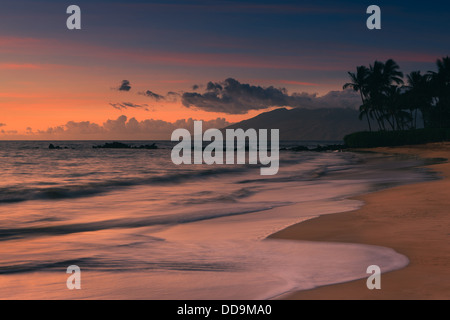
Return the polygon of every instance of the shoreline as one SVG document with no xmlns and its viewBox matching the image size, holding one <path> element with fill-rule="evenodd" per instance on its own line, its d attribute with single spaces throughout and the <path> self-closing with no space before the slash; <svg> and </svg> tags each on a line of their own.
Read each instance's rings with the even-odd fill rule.
<svg viewBox="0 0 450 320">
<path fill-rule="evenodd" d="M 443 179 L 416 183 L 386 189 L 350 198 L 363 201 L 364 205 L 357 210 L 325 215 L 295 224 L 272 234 L 266 238 L 273 239 L 302 240 L 309 241 L 355 243 L 388 247 L 407 257 L 410 262 L 405 268 L 385 273 L 381 270 L 381 290 L 369 290 L 366 285 L 367 278 L 338 284 L 332 284 L 308 290 L 298 291 L 285 294 L 281 299 L 296 300 L 365 300 L 396 300 L 419 299 L 442 300 L 450 298 L 450 246 L 449 242 L 450 192 L 450 162 L 424 166 L 440 174 Z M 424 158 L 443 158 L 450 159 L 450 142 L 421 145 L 364 149 L 360 150 L 383 153 L 412 155 Z"/>
</svg>

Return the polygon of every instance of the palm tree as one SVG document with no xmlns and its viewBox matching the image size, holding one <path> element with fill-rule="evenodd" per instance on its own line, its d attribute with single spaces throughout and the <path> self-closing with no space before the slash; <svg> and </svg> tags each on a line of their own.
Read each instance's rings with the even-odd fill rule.
<svg viewBox="0 0 450 320">
<path fill-rule="evenodd" d="M 379 61 L 375 61 L 374 64 L 369 66 L 369 73 L 367 81 L 367 91 L 368 99 L 371 105 L 371 109 L 378 123 L 379 129 L 385 130 L 384 117 L 385 112 L 384 107 L 384 102 L 385 98 L 384 95 L 386 88 L 384 74 L 383 76 L 384 64 Z"/>
<path fill-rule="evenodd" d="M 397 93 L 393 91 L 392 86 L 395 86 L 403 84 L 403 79 L 402 81 L 403 73 L 399 69 L 398 65 L 394 60 L 390 59 L 384 63 L 379 61 L 375 61 L 374 64 L 369 66 L 369 73 L 367 81 L 368 83 L 367 88 L 369 99 L 372 105 L 372 110 L 376 118 L 381 129 L 386 130 L 385 121 L 393 128 L 395 127 L 394 119 L 390 119 L 389 116 L 393 116 L 391 108 L 388 100 L 394 97 Z"/>
<path fill-rule="evenodd" d="M 383 73 L 384 81 L 384 86 L 385 84 L 387 88 L 391 85 L 401 85 L 404 83 L 402 77 L 403 79 L 403 74 L 400 70 L 399 72 L 400 67 L 399 66 L 394 60 L 390 59 L 384 63 Z"/>
<path fill-rule="evenodd" d="M 449 86 L 450 84 L 450 57 L 448 56 L 441 59 L 438 59 L 436 62 L 438 69 L 438 74 L 440 78 L 445 86 Z"/>
<path fill-rule="evenodd" d="M 360 121 L 364 115 L 366 116 L 369 128 L 369 131 L 371 131 L 371 125 L 369 117 L 371 112 L 366 102 L 367 100 L 367 79 L 369 75 L 369 69 L 364 66 L 358 66 L 356 72 L 357 73 L 348 72 L 351 82 L 344 84 L 343 89 L 351 88 L 355 91 L 360 93 L 362 104 L 360 107 Z"/>
<path fill-rule="evenodd" d="M 350 88 L 360 93 L 362 102 L 359 119 L 367 118 L 369 128 L 371 132 L 371 119 L 375 119 L 378 123 L 379 130 L 391 129 L 396 130 L 413 129 L 417 128 L 419 110 L 422 115 L 425 127 L 443 127 L 450 128 L 450 56 L 436 60 L 437 72 L 429 72 L 423 76 L 419 71 L 414 71 L 407 75 L 407 85 L 404 85 L 403 76 L 398 64 L 391 58 L 385 62 L 376 61 L 368 67 L 362 66 L 357 67 L 356 73 L 348 72 L 351 82 L 344 84 L 343 89 Z"/>
<path fill-rule="evenodd" d="M 424 123 L 424 127 L 429 126 L 429 114 L 431 106 L 431 100 L 432 98 L 430 90 L 430 77 L 427 75 L 422 75 L 420 71 L 413 71 L 407 75 L 407 84 L 405 87 L 407 90 L 406 94 L 406 98 L 408 101 L 409 109 L 412 115 L 414 111 L 413 121 L 410 127 L 417 128 L 417 115 L 419 110 L 421 111 Z"/>
<path fill-rule="evenodd" d="M 385 104 L 386 108 L 386 112 L 384 116 L 392 128 L 392 130 L 404 130 L 407 123 L 412 121 L 412 117 L 410 113 L 406 111 L 404 111 L 405 107 L 405 101 L 404 88 L 392 84 L 386 92 L 386 100 Z"/>
<path fill-rule="evenodd" d="M 436 61 L 438 71 L 436 72 L 429 71 L 428 74 L 429 75 L 433 90 L 433 109 L 431 113 L 433 121 L 433 126 L 442 127 L 450 127 L 450 59 L 448 56 L 443 58 Z"/>
</svg>

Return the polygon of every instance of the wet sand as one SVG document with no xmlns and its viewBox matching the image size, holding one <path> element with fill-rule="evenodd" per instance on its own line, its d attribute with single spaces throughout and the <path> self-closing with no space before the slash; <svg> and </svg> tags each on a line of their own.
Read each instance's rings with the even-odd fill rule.
<svg viewBox="0 0 450 320">
<path fill-rule="evenodd" d="M 322 299 L 326 300 L 345 299 L 381 299 L 396 300 L 419 299 L 445 300 L 450 299 L 450 162 L 427 166 L 441 175 L 443 179 L 392 188 L 354 198 L 366 202 L 363 207 L 354 211 L 321 216 L 289 227 L 273 234 L 268 238 L 315 241 L 356 243 L 382 246 L 391 248 L 407 256 L 410 261 L 409 265 L 403 269 L 381 274 L 381 290 L 369 290 L 366 285 L 366 278 L 350 282 L 320 287 L 314 289 L 296 292 L 283 296 L 284 299 Z M 385 153 L 407 154 L 425 158 L 443 158 L 450 159 L 450 143 L 435 143 L 423 145 L 388 148 L 366 149 L 369 151 Z"/>
</svg>

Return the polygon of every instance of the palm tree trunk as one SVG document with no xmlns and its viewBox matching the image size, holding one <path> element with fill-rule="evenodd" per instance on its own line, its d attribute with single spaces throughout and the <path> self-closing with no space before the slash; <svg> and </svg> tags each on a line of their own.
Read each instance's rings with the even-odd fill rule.
<svg viewBox="0 0 450 320">
<path fill-rule="evenodd" d="M 381 117 L 380 112 L 376 109 L 374 110 L 376 119 L 378 123 L 379 127 L 381 130 L 385 130 L 384 120 Z"/>
<path fill-rule="evenodd" d="M 370 133 L 372 131 L 371 128 L 370 120 L 369 118 L 369 114 L 370 110 L 366 110 L 366 115 L 368 123 Z M 365 104 L 365 100 L 363 96 L 363 94 L 360 88 L 360 94 L 363 105 Z"/>
<path fill-rule="evenodd" d="M 371 126 L 370 122 L 369 115 L 370 114 L 366 113 L 367 120 L 368 122 L 369 130 L 371 133 L 372 129 L 371 131 Z"/>
</svg>

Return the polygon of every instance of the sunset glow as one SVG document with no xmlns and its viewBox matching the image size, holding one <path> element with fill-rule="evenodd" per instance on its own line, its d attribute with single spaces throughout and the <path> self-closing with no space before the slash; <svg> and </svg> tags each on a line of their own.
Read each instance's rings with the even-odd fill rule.
<svg viewBox="0 0 450 320">
<path fill-rule="evenodd" d="M 0 21 L 0 300 L 145 300 L 145 316 L 173 319 L 286 319 L 310 315 L 294 300 L 449 300 L 450 253 L 448 237 L 450 194 L 450 1 L 380 1 L 217 0 L 78 0 L 71 2 L 52 0 L 16 0 L 1 2 Z"/>
<path fill-rule="evenodd" d="M 168 122 L 189 118 L 205 120 L 224 118 L 231 124 L 282 106 L 278 105 L 239 114 L 206 111 L 183 105 L 181 95 L 186 92 L 203 92 L 209 82 L 220 82 L 231 77 L 244 84 L 265 87 L 285 88 L 289 94 L 314 94 L 318 96 L 341 90 L 347 71 L 359 63 L 364 64 L 376 59 L 394 58 L 405 70 L 432 68 L 436 58 L 444 54 L 441 48 L 428 47 L 426 52 L 412 42 L 401 47 L 393 43 L 394 37 L 382 32 L 369 34 L 363 25 L 358 27 L 361 14 L 354 4 L 319 6 L 284 3 L 279 4 L 227 3 L 208 5 L 201 3 L 129 3 L 112 2 L 102 8 L 81 0 L 83 26 L 81 30 L 68 30 L 65 26 L 65 7 L 49 0 L 43 3 L 27 2 L 25 10 L 15 3 L 0 12 L 0 70 L 2 74 L 0 95 L 1 123 L 0 139 L 40 139 L 43 131 L 72 122 L 87 121 L 101 125 L 108 120 L 115 120 L 122 115 L 142 121 L 146 119 L 162 120 Z M 402 28 L 406 28 L 410 22 L 393 17 L 401 9 L 393 5 L 385 7 L 384 25 L 394 28 L 402 22 Z M 172 93 L 171 99 L 157 99 L 140 94 L 148 90 L 160 96 Z M 118 87 L 124 79 L 131 82 L 131 91 L 118 91 Z M 441 34 L 438 43 L 448 43 L 447 35 Z M 352 37 L 347 37 L 343 30 L 354 29 Z M 128 108 L 118 108 L 119 104 L 133 106 Z M 32 18 L 35 14 L 43 18 L 36 21 Z M 420 33 L 427 35 L 427 29 L 421 29 Z M 425 19 L 432 19 L 425 11 Z M 331 14 L 337 21 L 329 20 Z"/>
</svg>

